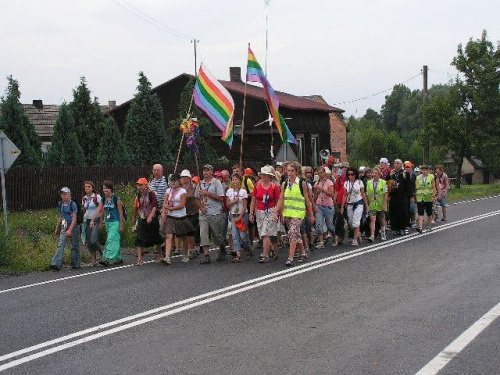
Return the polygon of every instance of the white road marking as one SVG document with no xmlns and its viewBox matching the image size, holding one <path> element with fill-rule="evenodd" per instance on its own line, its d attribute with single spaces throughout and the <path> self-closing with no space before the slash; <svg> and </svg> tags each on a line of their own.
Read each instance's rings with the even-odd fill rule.
<svg viewBox="0 0 500 375">
<path fill-rule="evenodd" d="M 451 343 L 441 352 L 414 375 L 433 375 L 437 374 L 470 343 L 485 329 L 496 319 L 500 316 L 500 303 L 495 306 L 472 325 Z"/>
<path fill-rule="evenodd" d="M 474 199 L 461 201 L 452 203 L 452 205 L 458 205 L 463 204 L 470 203 L 478 201 L 491 199 L 500 197 L 500 195 L 491 195 L 493 196 L 489 196 L 477 198 Z"/>
<path fill-rule="evenodd" d="M 187 310 L 250 290 L 278 281 L 336 263 L 412 240 L 475 221 L 495 216 L 500 214 L 500 210 L 498 210 L 441 226 L 430 232 L 412 235 L 359 249 L 325 258 L 306 264 L 249 280 L 235 285 L 220 289 L 151 310 L 94 327 L 42 343 L 0 356 L 0 363 L 13 358 L 94 332 L 99 332 L 43 350 L 33 354 L 0 365 L 0 371 L 8 369 L 63 350 L 106 336 Z M 106 330 L 102 330 L 113 326 L 117 326 Z M 130 323 L 120 325 L 126 322 Z"/>
</svg>

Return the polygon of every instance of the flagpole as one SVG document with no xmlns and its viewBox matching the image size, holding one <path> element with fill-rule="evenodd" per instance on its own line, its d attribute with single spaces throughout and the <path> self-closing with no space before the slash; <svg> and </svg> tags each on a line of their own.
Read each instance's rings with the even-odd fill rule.
<svg viewBox="0 0 500 375">
<path fill-rule="evenodd" d="M 241 132 L 240 149 L 240 170 L 242 170 L 243 166 L 243 151 L 244 131 L 245 118 L 246 106 L 247 84 L 247 79 L 245 78 L 244 94 L 243 103 L 243 110 L 241 128 L 240 134 Z M 248 48 L 250 48 L 250 43 L 248 43 Z"/>
</svg>

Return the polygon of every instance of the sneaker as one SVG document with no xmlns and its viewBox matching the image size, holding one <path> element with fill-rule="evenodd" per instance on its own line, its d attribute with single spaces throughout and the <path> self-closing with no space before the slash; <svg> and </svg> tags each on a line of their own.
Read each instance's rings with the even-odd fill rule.
<svg viewBox="0 0 500 375">
<path fill-rule="evenodd" d="M 403 232 L 405 234 L 403 235 L 408 235 L 409 233 L 409 229 L 407 228 L 405 228 Z"/>
<path fill-rule="evenodd" d="M 372 234 L 371 236 L 366 239 L 371 243 L 375 242 L 374 241 L 374 237 Z"/>
<path fill-rule="evenodd" d="M 393 234 L 395 236 L 400 236 L 401 235 L 401 231 L 394 231 Z"/>
<path fill-rule="evenodd" d="M 426 230 L 430 232 L 431 230 L 432 232 L 432 226 L 430 225 L 429 224 L 426 228 Z"/>
<path fill-rule="evenodd" d="M 440 220 L 442 221 L 446 221 L 446 217 L 444 217 Z"/>
<path fill-rule="evenodd" d="M 351 246 L 358 246 L 359 245 L 356 239 L 353 239 L 352 243 L 351 241 Z"/>
<path fill-rule="evenodd" d="M 324 242 L 322 241 L 320 241 L 316 244 L 315 249 L 323 249 L 324 247 Z"/>
<path fill-rule="evenodd" d="M 285 264 L 285 266 L 293 266 L 293 258 L 288 258 Z"/>
<path fill-rule="evenodd" d="M 189 256 L 183 256 L 183 258 L 181 260 L 182 263 L 186 263 L 189 262 L 190 259 Z"/>
<path fill-rule="evenodd" d="M 210 256 L 205 255 L 200 261 L 200 264 L 210 264 L 211 262 Z"/>
<path fill-rule="evenodd" d="M 382 241 L 386 241 L 386 235 L 385 231 L 380 231 L 380 236 Z"/>
<path fill-rule="evenodd" d="M 56 265 L 51 264 L 49 267 L 51 269 L 55 272 L 60 271 L 60 268 Z"/>
<path fill-rule="evenodd" d="M 306 262 L 308 258 L 307 254 L 303 254 L 305 255 L 301 255 L 297 261 L 297 263 L 302 263 Z"/>
<path fill-rule="evenodd" d="M 420 234 L 424 233 L 423 232 L 422 228 L 416 228 L 416 231 Z"/>
</svg>

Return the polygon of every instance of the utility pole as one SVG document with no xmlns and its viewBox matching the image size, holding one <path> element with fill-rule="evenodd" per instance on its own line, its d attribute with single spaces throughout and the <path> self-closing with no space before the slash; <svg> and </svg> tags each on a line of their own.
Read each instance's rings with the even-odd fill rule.
<svg viewBox="0 0 500 375">
<path fill-rule="evenodd" d="M 191 41 L 194 45 L 194 74 L 196 78 L 197 76 L 197 43 L 199 43 L 199 40 L 194 39 Z"/>
<path fill-rule="evenodd" d="M 424 141 L 423 160 L 423 164 L 428 164 L 430 161 L 430 138 L 426 130 L 424 136 L 425 137 Z M 423 69 L 423 102 L 426 103 L 428 99 L 428 66 L 424 64 Z M 424 129 L 426 128 L 424 123 Z"/>
</svg>

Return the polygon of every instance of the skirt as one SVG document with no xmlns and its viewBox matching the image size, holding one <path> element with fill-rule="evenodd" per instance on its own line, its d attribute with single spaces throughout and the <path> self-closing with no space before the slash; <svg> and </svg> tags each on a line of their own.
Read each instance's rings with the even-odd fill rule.
<svg viewBox="0 0 500 375">
<path fill-rule="evenodd" d="M 167 216 L 163 230 L 164 234 L 173 234 L 180 237 L 187 236 L 194 236 L 195 232 L 195 227 L 191 223 L 191 222 L 187 216 L 179 218 L 171 217 L 172 216 Z"/>
<path fill-rule="evenodd" d="M 138 219 L 137 232 L 135 242 L 135 246 L 146 247 L 151 247 L 162 243 L 164 239 L 160 236 L 159 229 L 159 221 L 157 217 L 155 217 L 150 224 L 147 223 L 147 219 Z"/>
</svg>

